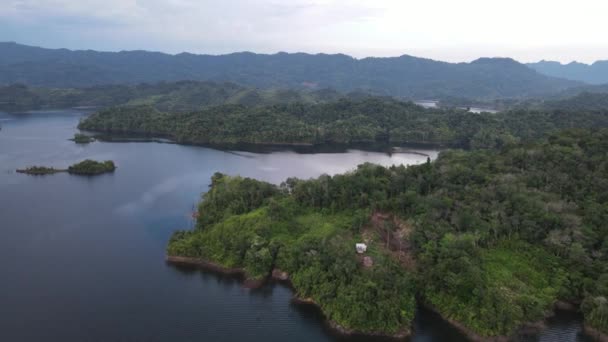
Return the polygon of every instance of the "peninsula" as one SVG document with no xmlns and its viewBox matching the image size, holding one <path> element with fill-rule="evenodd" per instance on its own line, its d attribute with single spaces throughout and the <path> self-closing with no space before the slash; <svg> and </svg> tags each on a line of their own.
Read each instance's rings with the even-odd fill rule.
<svg viewBox="0 0 608 342">
<path fill-rule="evenodd" d="M 608 244 L 605 220 L 608 214 L 608 174 L 604 156 L 608 146 L 608 130 L 570 130 L 551 135 L 534 144 L 515 144 L 500 150 L 445 151 L 436 161 L 416 166 L 395 166 L 388 168 L 366 163 L 351 173 L 308 180 L 288 179 L 279 186 L 251 179 L 215 174 L 198 208 L 198 218 L 195 230 L 175 232 L 167 247 L 168 261 L 187 262 L 244 272 L 250 281 L 260 281 L 273 275 L 291 282 L 298 298 L 317 304 L 334 327 L 345 332 L 402 336 L 410 331 L 417 299 L 475 338 L 484 339 L 510 336 L 527 323 L 541 321 L 551 313 L 555 304 L 566 302 L 579 307 L 589 328 L 605 335 L 608 331 Z"/>
<path fill-rule="evenodd" d="M 519 142 L 532 142 L 552 132 L 572 128 L 591 128 L 608 127 L 608 117 L 606 109 L 598 109 L 597 103 L 608 102 L 608 94 L 582 94 L 565 100 L 551 101 L 497 113 L 473 113 L 459 108 L 424 108 L 415 104 L 382 97 L 367 97 L 360 99 L 344 99 L 320 104 L 300 103 L 280 104 L 250 107 L 239 105 L 221 105 L 187 113 L 161 111 L 151 106 L 122 106 L 102 110 L 88 117 L 80 123 L 79 128 L 84 130 L 121 136 L 167 138 L 181 144 L 215 145 L 238 144 L 269 145 L 312 145 L 387 144 L 393 146 L 413 143 L 476 149 L 499 148 Z M 572 120 L 572 112 L 576 113 L 577 120 Z"/>
</svg>

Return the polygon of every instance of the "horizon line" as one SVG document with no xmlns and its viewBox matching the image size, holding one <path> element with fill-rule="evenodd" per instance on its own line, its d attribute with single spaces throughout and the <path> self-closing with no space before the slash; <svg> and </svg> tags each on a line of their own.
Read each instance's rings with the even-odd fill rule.
<svg viewBox="0 0 608 342">
<path fill-rule="evenodd" d="M 572 64 L 582 64 L 586 66 L 591 66 L 599 62 L 603 62 L 608 60 L 598 59 L 591 63 L 581 62 L 574 60 L 568 62 L 564 62 L 548 59 L 541 59 L 535 62 L 523 62 L 508 56 L 480 56 L 468 62 L 464 61 L 454 62 L 431 58 L 418 56 L 405 53 L 404 54 L 389 56 L 372 56 L 358 57 L 345 53 L 310 52 L 298 51 L 294 52 L 282 51 L 278 51 L 270 53 L 260 52 L 256 52 L 249 50 L 244 50 L 225 53 L 211 54 L 213 53 L 199 53 L 184 51 L 176 53 L 154 50 L 138 49 L 104 50 L 100 50 L 88 48 L 86 49 L 59 47 L 48 47 L 37 45 L 24 44 L 14 41 L 0 41 L 0 44 L 11 44 L 48 50 L 66 50 L 72 52 L 87 52 L 110 53 L 124 53 L 143 52 L 167 55 L 170 56 L 189 55 L 200 56 L 211 56 L 216 57 L 240 54 L 249 54 L 271 56 L 284 54 L 291 55 L 330 56 L 342 56 L 350 58 L 357 61 L 369 59 L 394 59 L 408 57 L 433 61 L 450 64 L 468 64 L 485 59 L 508 59 L 524 65 L 542 63 L 556 63 L 562 66 L 566 66 Z"/>
</svg>

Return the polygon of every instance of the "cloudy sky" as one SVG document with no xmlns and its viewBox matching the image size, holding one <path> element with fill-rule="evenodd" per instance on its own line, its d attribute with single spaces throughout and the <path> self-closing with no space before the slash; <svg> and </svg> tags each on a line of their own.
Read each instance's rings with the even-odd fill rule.
<svg viewBox="0 0 608 342">
<path fill-rule="evenodd" d="M 376 0 L 58 0 L 0 0 L 0 40 L 56 48 L 108 50 L 112 51 L 142 49 L 176 53 L 184 51 L 199 53 L 219 54 L 240 51 L 271 53 L 278 51 L 344 53 L 355 57 L 413 55 L 448 61 L 469 61 L 481 56 L 509 56 L 524 62 L 546 59 L 567 62 L 574 60 L 588 62 L 608 58 L 608 1 L 604 0 Z"/>
</svg>

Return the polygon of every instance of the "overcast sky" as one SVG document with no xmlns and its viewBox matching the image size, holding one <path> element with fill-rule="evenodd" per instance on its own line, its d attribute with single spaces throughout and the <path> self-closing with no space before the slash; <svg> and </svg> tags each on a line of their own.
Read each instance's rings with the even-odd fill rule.
<svg viewBox="0 0 608 342">
<path fill-rule="evenodd" d="M 218 54 L 240 51 L 271 53 L 281 51 L 319 53 L 345 53 L 356 57 L 412 55 L 448 61 L 469 61 L 482 56 L 508 56 L 524 62 L 546 59 L 551 60 L 592 62 L 599 59 L 608 59 L 608 1 L 604 0 L 395 0 L 143 0 L 0 0 L 0 40 L 56 48 L 108 50 L 112 51 L 142 49 L 174 53 L 183 52 Z"/>
</svg>

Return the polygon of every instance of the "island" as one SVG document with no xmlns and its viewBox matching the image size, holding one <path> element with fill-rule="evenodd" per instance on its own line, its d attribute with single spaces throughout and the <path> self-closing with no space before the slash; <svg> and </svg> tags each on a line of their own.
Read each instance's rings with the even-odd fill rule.
<svg viewBox="0 0 608 342">
<path fill-rule="evenodd" d="M 80 133 L 76 133 L 73 138 L 69 139 L 77 144 L 87 144 L 92 142 L 95 141 L 95 138 L 91 136 L 84 134 Z"/>
<path fill-rule="evenodd" d="M 114 172 L 116 168 L 114 162 L 110 160 L 101 162 L 88 159 L 72 165 L 65 169 L 57 169 L 52 167 L 38 166 L 31 166 L 24 169 L 17 169 L 16 172 L 32 175 L 44 175 L 65 172 L 76 175 L 80 175 L 91 176 L 105 173 Z"/>
<path fill-rule="evenodd" d="M 437 312 L 475 340 L 505 340 L 524 327 L 542 328 L 541 322 L 557 307 L 570 307 L 583 312 L 587 329 L 605 337 L 608 332 L 608 176 L 605 154 L 608 149 L 608 129 L 573 129 L 551 134 L 537 142 L 513 144 L 500 149 L 452 150 L 442 152 L 436 160 L 421 165 L 384 167 L 365 163 L 350 173 L 307 180 L 289 178 L 279 185 L 217 173 L 212 177 L 209 191 L 204 194 L 197 210 L 196 229 L 175 232 L 167 245 L 167 260 L 171 263 L 189 263 L 221 271 L 245 274 L 247 286 L 257 286 L 270 278 L 289 282 L 295 291 L 296 301 L 318 305 L 332 326 L 340 332 L 401 337 L 410 334 L 416 305 L 423 305 Z"/>
<path fill-rule="evenodd" d="M 67 170 L 63 169 L 56 169 L 51 167 L 39 166 L 31 166 L 24 169 L 17 169 L 16 172 L 21 173 L 33 175 L 44 175 L 57 173 L 62 172 L 67 172 Z"/>
<path fill-rule="evenodd" d="M 103 162 L 99 162 L 92 160 L 88 159 L 83 161 L 76 164 L 70 166 L 67 171 L 71 174 L 92 176 L 90 175 L 97 175 L 105 173 L 114 172 L 116 168 L 114 161 L 108 160 Z"/>
</svg>

